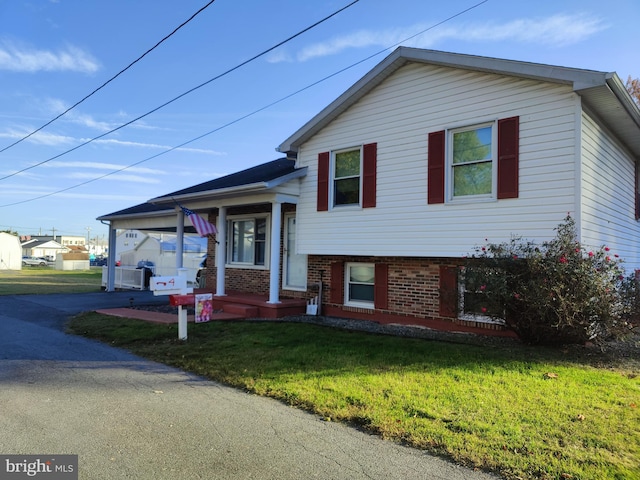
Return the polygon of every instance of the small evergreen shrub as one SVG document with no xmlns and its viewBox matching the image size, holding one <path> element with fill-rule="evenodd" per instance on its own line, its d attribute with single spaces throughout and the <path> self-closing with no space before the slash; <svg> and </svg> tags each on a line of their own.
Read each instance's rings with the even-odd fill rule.
<svg viewBox="0 0 640 480">
<path fill-rule="evenodd" d="M 475 254 L 467 258 L 462 274 L 465 291 L 465 307 L 477 313 L 501 319 L 518 334 L 524 343 L 550 345 L 579 344 L 617 338 L 629 332 L 638 314 L 638 285 L 635 276 L 625 276 L 621 259 L 604 246 L 596 250 L 585 249 L 577 240 L 575 222 L 569 214 L 556 229 L 556 238 L 538 245 L 515 236 L 511 241 L 498 244 L 489 243 L 476 249 Z"/>
</svg>

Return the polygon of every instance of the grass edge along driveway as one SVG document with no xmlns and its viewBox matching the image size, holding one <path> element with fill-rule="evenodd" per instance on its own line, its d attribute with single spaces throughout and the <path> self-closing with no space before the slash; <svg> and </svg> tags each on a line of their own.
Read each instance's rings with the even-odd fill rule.
<svg viewBox="0 0 640 480">
<path fill-rule="evenodd" d="M 510 479 L 640 479 L 640 370 L 637 363 L 621 365 L 581 349 L 562 351 L 526 347 L 492 348 L 354 332 L 301 323 L 261 322 L 215 322 L 190 326 L 189 341 L 177 341 L 176 326 L 158 325 L 130 319 L 109 317 L 87 312 L 70 320 L 69 332 L 95 338 L 148 358 L 260 395 L 269 396 L 319 415 L 323 420 L 345 422 L 392 440 L 448 457 L 457 463 L 496 472 Z"/>
</svg>

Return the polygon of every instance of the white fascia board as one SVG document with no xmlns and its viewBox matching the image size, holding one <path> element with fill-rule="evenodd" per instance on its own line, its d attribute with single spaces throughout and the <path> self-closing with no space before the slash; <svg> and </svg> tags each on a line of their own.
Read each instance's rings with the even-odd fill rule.
<svg viewBox="0 0 640 480">
<path fill-rule="evenodd" d="M 237 195 L 255 192 L 268 189 L 268 184 L 265 182 L 256 182 L 256 183 L 220 189 L 198 192 L 170 197 L 164 196 L 153 198 L 146 202 L 149 203 L 158 205 L 174 203 L 174 200 L 183 202 L 210 199 L 217 197 L 228 197 L 233 195 Z"/>
<path fill-rule="evenodd" d="M 612 75 L 611 73 L 510 60 L 404 47 L 399 47 L 336 99 L 283 142 L 276 150 L 282 153 L 296 153 L 301 145 L 369 92 L 405 64 L 415 62 L 526 78 L 556 83 L 572 85 L 574 90 L 606 85 L 606 81 Z"/>
<path fill-rule="evenodd" d="M 143 212 L 127 214 L 117 215 L 107 215 L 95 218 L 100 221 L 112 221 L 133 219 L 144 218 L 159 218 L 164 217 L 170 215 L 175 215 L 175 209 L 168 209 L 160 211 L 152 212 Z"/>
<path fill-rule="evenodd" d="M 147 203 L 162 205 L 163 204 L 172 204 L 174 200 L 186 202 L 188 201 L 209 200 L 220 198 L 226 198 L 267 191 L 275 188 L 294 179 L 304 177 L 307 173 L 307 167 L 297 169 L 289 174 L 281 176 L 267 182 L 261 182 L 199 192 L 172 197 L 163 196 L 150 199 Z"/>
</svg>

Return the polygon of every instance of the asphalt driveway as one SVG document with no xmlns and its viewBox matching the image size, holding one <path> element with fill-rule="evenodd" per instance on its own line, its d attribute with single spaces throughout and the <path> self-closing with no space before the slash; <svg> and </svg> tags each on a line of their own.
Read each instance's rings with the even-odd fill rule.
<svg viewBox="0 0 640 480">
<path fill-rule="evenodd" d="M 248 394 L 90 340 L 65 334 L 62 327 L 69 316 L 82 311 L 127 306 L 131 303 L 166 303 L 166 298 L 154 298 L 147 292 L 116 292 L 91 294 L 30 296 L 0 296 L 0 454 L 77 454 L 79 459 L 79 479 L 308 479 L 494 479 L 498 477 L 463 468 L 416 450 L 399 446 L 340 424 L 322 421 L 316 416 L 288 407 L 277 401 Z"/>
</svg>

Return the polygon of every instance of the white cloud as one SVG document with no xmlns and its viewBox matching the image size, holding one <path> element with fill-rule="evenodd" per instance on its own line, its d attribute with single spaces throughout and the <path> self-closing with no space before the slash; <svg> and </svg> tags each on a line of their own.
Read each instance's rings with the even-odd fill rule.
<svg viewBox="0 0 640 480">
<path fill-rule="evenodd" d="M 44 131 L 40 131 L 29 137 L 27 141 L 37 144 L 49 146 L 77 145 L 92 140 L 88 137 L 84 138 L 79 138 L 51 133 Z M 156 150 L 171 150 L 173 146 L 159 144 L 128 141 L 105 138 L 101 138 L 91 142 L 91 144 L 96 145 L 130 147 L 151 149 Z M 20 130 L 13 128 L 4 132 L 0 132 L 0 138 L 5 138 L 14 140 L 18 140 L 24 137 L 33 131 L 33 128 L 21 127 Z M 202 154 L 216 156 L 224 156 L 228 153 L 209 149 L 203 149 L 183 147 L 173 149 L 174 152 L 180 152 Z"/>
<path fill-rule="evenodd" d="M 71 71 L 85 73 L 95 73 L 100 67 L 99 63 L 88 53 L 77 47 L 70 45 L 56 51 L 48 50 L 41 50 L 16 44 L 7 40 L 0 42 L 0 70 L 31 73 L 41 71 Z"/>
<path fill-rule="evenodd" d="M 169 150 L 174 147 L 160 144 L 143 143 L 113 139 L 100 139 L 93 142 L 93 143 L 98 144 L 112 145 L 130 147 L 152 148 L 153 149 Z M 199 153 L 217 156 L 222 156 L 227 154 L 225 153 L 207 149 L 200 149 L 184 147 L 174 149 L 174 151 L 188 152 L 193 153 Z"/>
<path fill-rule="evenodd" d="M 295 56 L 296 60 L 302 62 L 315 58 L 337 54 L 349 48 L 362 48 L 372 46 L 387 48 L 401 44 L 423 48 L 431 48 L 438 44 L 448 40 L 483 42 L 508 41 L 539 44 L 559 47 L 583 41 L 608 27 L 600 18 L 584 14 L 558 14 L 546 18 L 530 19 L 518 19 L 503 23 L 490 22 L 462 24 L 450 27 L 439 27 L 418 35 L 415 33 L 429 29 L 428 25 L 420 24 L 405 28 L 389 29 L 380 31 L 362 30 L 333 38 L 327 41 L 310 45 L 299 51 Z M 269 60 L 274 62 L 290 58 L 286 52 L 280 52 Z"/>
<path fill-rule="evenodd" d="M 269 54 L 266 59 L 268 63 L 273 63 L 292 62 L 294 59 L 283 49 L 279 49 Z"/>
<path fill-rule="evenodd" d="M 121 192 L 107 193 L 80 193 L 71 191 L 56 193 L 56 188 L 44 186 L 41 189 L 31 185 L 13 185 L 0 191 L 0 203 L 11 203 L 20 198 L 27 197 L 37 197 L 50 194 L 55 193 L 55 198 L 65 198 L 93 200 L 121 201 L 129 199 L 130 203 L 141 203 L 146 201 L 150 195 L 135 195 L 135 193 L 126 194 Z"/>
<path fill-rule="evenodd" d="M 125 168 L 126 166 L 112 163 L 81 161 L 53 161 L 42 165 L 42 167 L 49 168 L 77 168 L 113 171 Z M 166 171 L 144 167 L 139 167 L 136 166 L 127 168 L 126 171 L 130 173 L 148 174 L 157 175 L 167 175 Z"/>
<path fill-rule="evenodd" d="M 68 136 L 53 134 L 41 131 L 29 137 L 28 141 L 38 144 L 50 146 L 54 146 L 67 145 L 77 143 L 77 139 Z M 24 137 L 33 131 L 32 129 L 23 128 L 22 132 L 15 129 L 9 129 L 5 132 L 0 132 L 0 138 L 5 138 L 17 140 Z"/>
<path fill-rule="evenodd" d="M 162 183 L 158 179 L 146 176 L 121 173 L 115 173 L 115 174 L 100 178 L 101 181 L 105 180 L 123 182 L 154 184 Z M 92 180 L 96 178 L 96 174 L 88 173 L 76 172 L 64 176 L 65 178 L 69 178 L 81 180 Z"/>
<path fill-rule="evenodd" d="M 525 19 L 516 20 L 502 25 L 488 24 L 476 27 L 470 26 L 464 29 L 465 34 L 459 38 L 477 41 L 484 39 L 491 41 L 513 40 L 528 43 L 539 43 L 554 46 L 563 46 L 578 43 L 584 40 L 598 32 L 608 28 L 600 19 L 584 15 L 567 15 L 560 14 L 537 20 Z"/>
</svg>

